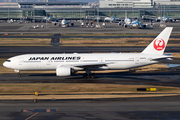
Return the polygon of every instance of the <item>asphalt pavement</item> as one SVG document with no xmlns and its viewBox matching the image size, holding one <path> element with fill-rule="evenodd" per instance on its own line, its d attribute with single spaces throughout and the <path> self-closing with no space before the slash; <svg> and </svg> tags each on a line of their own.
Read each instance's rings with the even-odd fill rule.
<svg viewBox="0 0 180 120">
<path fill-rule="evenodd" d="M 48 28 L 35 28 L 37 29 L 32 28 L 33 24 L 34 23 L 27 23 L 19 24 L 16 22 L 10 24 L 8 23 L 2 22 L 4 23 L 0 23 L 0 28 L 1 26 L 0 33 L 0 34 L 11 33 L 32 33 L 36 33 L 34 34 L 41 33 L 50 33 L 54 34 L 65 33 L 160 33 L 164 28 L 159 27 L 159 24 L 161 23 L 155 23 L 154 27 L 149 27 L 142 29 L 135 29 L 125 28 L 121 26 L 120 26 L 116 23 L 108 23 L 106 28 L 101 27 L 103 28 L 98 29 L 94 27 L 80 27 L 80 23 L 75 23 L 75 25 L 70 27 L 63 28 L 58 26 L 54 26 L 54 25 L 50 23 L 48 24 Z M 172 33 L 179 33 L 180 29 L 180 26 L 178 22 L 174 22 L 176 23 L 165 23 L 167 27 L 174 27 Z M 44 27 L 46 23 L 35 23 L 35 25 L 40 25 L 38 26 L 44 25 Z M 100 24 L 102 24 L 101 22 Z"/>
<path fill-rule="evenodd" d="M 112 99 L 106 100 L 102 99 L 98 100 L 87 100 L 65 101 L 62 100 L 58 101 L 54 100 L 48 101 L 40 101 L 34 104 L 33 101 L 0 101 L 0 119 L 5 120 L 61 120 L 145 120 L 180 120 L 179 110 L 180 112 L 180 96 L 175 96 L 173 97 L 148 98 L 116 99 Z"/>
<path fill-rule="evenodd" d="M 169 120 L 176 120 L 180 119 L 179 110 L 180 112 L 180 97 L 178 94 L 177 96 L 165 97 L 141 98 L 130 98 L 108 99 L 91 99 L 83 100 L 79 99 L 73 100 L 54 100 L 56 99 L 48 100 L 42 100 L 35 103 L 31 100 L 21 101 L 16 100 L 12 101 L 0 101 L 0 119 L 5 120 L 32 120 L 34 119 L 51 120 L 117 120 L 126 119 L 124 120 L 134 119 L 138 120 L 145 119 L 152 120 L 156 119 Z M 125 72 L 119 73 L 101 73 L 97 74 L 95 79 L 90 79 L 84 80 L 81 74 L 68 77 L 58 77 L 53 74 L 30 73 L 22 74 L 22 77 L 18 78 L 16 74 L 9 73 L 0 75 L 0 83 L 45 83 L 93 83 L 117 84 L 136 85 L 140 85 L 144 84 L 149 85 L 157 85 L 179 87 L 180 85 L 180 73 L 179 67 L 175 68 L 171 68 L 166 71 L 158 71 L 138 73 Z M 48 25 L 48 28 L 43 28 L 31 29 L 32 23 L 24 24 L 20 24 L 14 23 L 10 24 L 6 23 L 0 23 L 0 34 L 9 33 L 51 33 L 55 34 L 62 33 L 159 33 L 165 28 L 160 28 L 156 24 L 154 28 L 138 29 L 129 29 L 123 28 L 114 23 L 112 24 L 108 24 L 106 28 L 97 29 L 95 28 L 88 27 L 81 28 L 77 22 L 74 27 L 60 28 L 51 24 Z M 80 53 L 105 52 L 129 52 L 133 51 L 138 52 L 142 51 L 146 47 L 70 47 L 54 46 L 42 47 L 44 46 L 36 47 L 30 47 L 4 46 L 0 46 L 0 58 L 6 58 L 21 54 L 38 53 L 71 53 L 76 52 Z M 166 23 L 168 24 L 165 26 L 174 27 L 173 33 L 179 33 L 180 29 L 179 23 Z M 167 47 L 165 52 L 180 52 L 179 47 Z M 179 64 L 179 59 L 176 59 L 176 63 Z"/>
</svg>

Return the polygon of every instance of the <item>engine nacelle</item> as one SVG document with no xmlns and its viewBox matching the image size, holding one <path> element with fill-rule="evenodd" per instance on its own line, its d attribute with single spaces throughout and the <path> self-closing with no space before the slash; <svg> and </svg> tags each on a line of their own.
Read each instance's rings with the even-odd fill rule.
<svg viewBox="0 0 180 120">
<path fill-rule="evenodd" d="M 74 73 L 75 73 L 74 69 L 73 69 L 69 67 L 57 67 L 56 70 L 56 76 L 69 76 L 73 74 Z"/>
</svg>

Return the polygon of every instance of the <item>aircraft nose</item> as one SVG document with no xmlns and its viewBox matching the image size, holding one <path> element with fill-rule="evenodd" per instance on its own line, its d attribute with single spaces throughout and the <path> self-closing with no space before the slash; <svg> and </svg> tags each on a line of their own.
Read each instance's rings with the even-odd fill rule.
<svg viewBox="0 0 180 120">
<path fill-rule="evenodd" d="M 3 66 L 9 68 L 10 66 L 10 65 L 6 60 L 3 64 Z"/>
<path fill-rule="evenodd" d="M 7 63 L 5 61 L 3 64 L 4 67 L 7 67 Z"/>
</svg>

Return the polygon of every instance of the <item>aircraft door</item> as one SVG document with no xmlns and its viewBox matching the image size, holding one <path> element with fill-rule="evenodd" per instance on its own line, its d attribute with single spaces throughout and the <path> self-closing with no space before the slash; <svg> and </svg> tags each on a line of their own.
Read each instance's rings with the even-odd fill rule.
<svg viewBox="0 0 180 120">
<path fill-rule="evenodd" d="M 21 65 L 23 64 L 23 58 L 19 58 L 18 60 L 18 64 Z"/>
</svg>

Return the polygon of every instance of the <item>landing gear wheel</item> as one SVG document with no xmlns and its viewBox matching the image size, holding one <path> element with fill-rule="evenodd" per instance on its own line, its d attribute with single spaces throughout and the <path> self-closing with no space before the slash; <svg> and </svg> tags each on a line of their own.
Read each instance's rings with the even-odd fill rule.
<svg viewBox="0 0 180 120">
<path fill-rule="evenodd" d="M 18 71 L 18 77 L 21 77 L 20 71 Z"/>
<path fill-rule="evenodd" d="M 95 78 L 95 74 L 93 73 L 91 74 L 91 78 L 95 79 L 93 78 Z"/>
<path fill-rule="evenodd" d="M 18 77 L 21 77 L 21 74 L 18 74 Z"/>
<path fill-rule="evenodd" d="M 85 73 L 83 76 L 84 79 L 92 78 L 93 80 L 95 76 L 94 72 L 93 74 L 89 74 Z"/>
<path fill-rule="evenodd" d="M 87 76 L 86 72 L 83 76 L 84 79 L 87 79 L 88 74 Z"/>
</svg>

